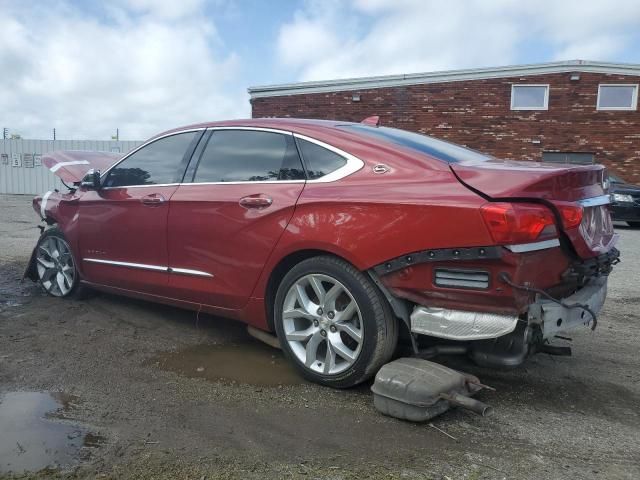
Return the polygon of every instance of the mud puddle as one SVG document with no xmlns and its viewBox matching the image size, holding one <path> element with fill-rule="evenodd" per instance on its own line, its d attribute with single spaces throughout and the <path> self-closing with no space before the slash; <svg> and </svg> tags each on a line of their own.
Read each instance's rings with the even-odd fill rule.
<svg viewBox="0 0 640 480">
<path fill-rule="evenodd" d="M 194 378 L 204 378 L 211 381 L 233 382 L 261 386 L 271 386 L 300 384 L 304 382 L 280 351 L 258 342 L 249 341 L 241 344 L 201 345 L 192 346 L 175 352 L 168 352 L 160 354 L 149 362 L 156 365 L 161 369 Z"/>
<path fill-rule="evenodd" d="M 71 465 L 89 455 L 87 449 L 100 446 L 105 440 L 101 437 L 96 435 L 77 425 L 61 421 L 72 407 L 76 398 L 59 393 L 24 392 L 12 392 L 0 396 L 0 473 L 34 471 Z"/>
</svg>

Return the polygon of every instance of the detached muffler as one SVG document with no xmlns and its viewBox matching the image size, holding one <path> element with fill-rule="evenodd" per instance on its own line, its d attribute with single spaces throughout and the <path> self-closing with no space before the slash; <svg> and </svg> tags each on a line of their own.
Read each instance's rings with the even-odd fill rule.
<svg viewBox="0 0 640 480">
<path fill-rule="evenodd" d="M 386 415 L 409 421 L 420 422 L 426 421 L 443 413 L 453 406 L 463 407 L 483 416 L 490 414 L 491 407 L 470 397 L 483 388 L 490 388 L 481 384 L 478 378 L 472 375 L 456 371 L 435 363 L 417 358 L 401 358 L 385 365 L 378 372 L 371 390 L 374 394 L 374 405 L 377 410 Z"/>
</svg>

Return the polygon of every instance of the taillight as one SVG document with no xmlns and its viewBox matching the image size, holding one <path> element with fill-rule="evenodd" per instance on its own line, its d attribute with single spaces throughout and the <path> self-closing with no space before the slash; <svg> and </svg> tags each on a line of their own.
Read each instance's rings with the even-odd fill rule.
<svg viewBox="0 0 640 480">
<path fill-rule="evenodd" d="M 573 204 L 556 204 L 556 208 L 557 207 L 563 222 L 564 229 L 570 229 L 578 226 L 581 224 L 583 216 L 583 208 L 581 205 Z"/>
<path fill-rule="evenodd" d="M 553 213 L 546 207 L 542 205 L 510 203 L 489 203 L 481 206 L 481 213 L 494 241 L 499 244 L 513 244 L 533 242 L 557 237 Z"/>
</svg>

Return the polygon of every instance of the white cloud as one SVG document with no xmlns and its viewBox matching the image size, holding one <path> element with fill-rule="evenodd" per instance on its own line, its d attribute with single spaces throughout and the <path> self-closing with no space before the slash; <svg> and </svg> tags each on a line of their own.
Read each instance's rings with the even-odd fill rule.
<svg viewBox="0 0 640 480">
<path fill-rule="evenodd" d="M 313 80 L 402 73 L 518 63 L 532 44 L 538 49 L 534 55 L 549 48 L 549 59 L 580 59 L 610 60 L 629 46 L 640 23 L 640 3 L 636 0 L 585 1 L 578 0 L 525 2 L 513 0 L 469 0 L 465 2 L 425 0 L 358 0 L 354 2 L 309 0 L 294 15 L 293 20 L 281 27 L 277 44 L 279 59 L 283 65 L 295 69 L 301 80 Z"/>
<path fill-rule="evenodd" d="M 4 9 L 0 22 L 0 113 L 3 125 L 28 138 L 50 138 L 52 128 L 56 127 L 59 138 L 108 138 L 119 127 L 122 139 L 142 139 L 167 128 L 200 121 L 247 116 L 250 110 L 244 87 L 238 80 L 240 59 L 233 52 L 225 53 L 213 22 L 203 17 L 200 0 L 158 2 L 147 0 L 124 0 L 111 5 L 101 14 L 90 14 L 64 2 L 53 4 L 9 7 Z"/>
</svg>

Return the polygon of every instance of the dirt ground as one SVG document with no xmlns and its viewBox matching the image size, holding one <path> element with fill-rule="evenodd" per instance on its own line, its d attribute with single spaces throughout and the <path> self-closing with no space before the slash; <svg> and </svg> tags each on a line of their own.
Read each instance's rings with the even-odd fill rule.
<svg viewBox="0 0 640 480">
<path fill-rule="evenodd" d="M 573 357 L 532 356 L 524 366 L 512 371 L 490 371 L 456 359 L 441 359 L 474 374 L 497 391 L 482 393 L 479 398 L 494 407 L 493 417 L 483 418 L 466 411 L 452 410 L 428 424 L 412 424 L 385 417 L 374 411 L 369 385 L 342 392 L 302 382 L 286 363 L 278 351 L 253 341 L 238 322 L 104 294 L 80 302 L 45 297 L 32 283 L 19 284 L 22 271 L 38 235 L 37 218 L 26 196 L 0 196 L 0 398 L 24 414 L 30 403 L 14 392 L 53 392 L 62 407 L 50 422 L 77 427 L 86 437 L 70 466 L 12 475 L 0 464 L 0 476 L 86 478 L 170 478 L 193 479 L 232 478 L 253 479 L 277 478 L 536 479 L 640 479 L 640 372 L 639 367 L 640 231 L 619 227 L 623 260 L 610 278 L 608 299 L 597 330 L 573 333 Z M 31 448 L 18 442 L 14 450 L 16 461 Z M 30 422 L 14 422 L 14 428 L 30 429 Z M 8 441 L 8 429 L 3 434 L 0 414 L 0 437 Z"/>
</svg>

